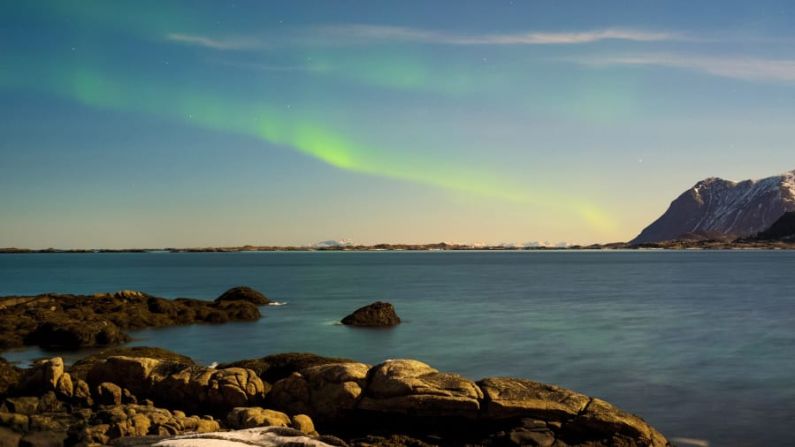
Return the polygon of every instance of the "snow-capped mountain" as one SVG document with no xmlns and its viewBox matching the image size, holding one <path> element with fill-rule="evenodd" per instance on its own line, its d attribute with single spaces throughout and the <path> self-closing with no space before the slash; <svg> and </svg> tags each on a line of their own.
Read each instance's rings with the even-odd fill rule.
<svg viewBox="0 0 795 447">
<path fill-rule="evenodd" d="M 718 178 L 709 178 L 701 181 L 674 200 L 664 214 L 640 233 L 631 243 L 635 244 L 694 238 L 718 238 L 750 236 L 767 229 L 785 213 L 789 211 L 795 211 L 795 170 L 784 174 L 758 180 L 746 180 L 739 183 Z"/>
</svg>

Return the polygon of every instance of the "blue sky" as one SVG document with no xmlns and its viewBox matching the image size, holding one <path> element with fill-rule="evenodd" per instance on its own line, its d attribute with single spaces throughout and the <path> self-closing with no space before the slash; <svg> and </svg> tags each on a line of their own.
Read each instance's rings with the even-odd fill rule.
<svg viewBox="0 0 795 447">
<path fill-rule="evenodd" d="M 720 176 L 736 180 L 767 176 L 795 168 L 791 123 L 795 114 L 795 7 L 785 2 L 568 2 L 556 1 L 408 2 L 364 1 L 110 2 L 90 1 L 7 2 L 0 6 L 0 197 L 0 246 L 43 247 L 141 247 L 312 243 L 320 240 L 348 238 L 360 243 L 453 241 L 494 243 L 542 240 L 582 243 L 629 240 L 665 209 L 674 197 L 703 177 Z"/>
</svg>

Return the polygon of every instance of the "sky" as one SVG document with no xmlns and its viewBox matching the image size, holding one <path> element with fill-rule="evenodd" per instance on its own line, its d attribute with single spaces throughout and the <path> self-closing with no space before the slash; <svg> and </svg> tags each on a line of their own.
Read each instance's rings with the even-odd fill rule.
<svg viewBox="0 0 795 447">
<path fill-rule="evenodd" d="M 329 239 L 347 239 L 359 243 L 523 243 L 531 241 L 594 243 L 629 240 L 664 211 L 672 199 L 704 177 L 717 176 L 734 180 L 770 176 L 795 168 L 795 5 L 786 1 L 406 1 L 353 0 L 225 1 L 48 1 L 0 3 L 0 247 L 117 248 L 310 244 Z"/>
</svg>

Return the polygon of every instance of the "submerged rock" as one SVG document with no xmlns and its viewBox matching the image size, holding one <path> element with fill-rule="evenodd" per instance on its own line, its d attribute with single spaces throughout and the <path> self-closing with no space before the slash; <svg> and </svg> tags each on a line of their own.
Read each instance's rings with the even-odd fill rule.
<svg viewBox="0 0 795 447">
<path fill-rule="evenodd" d="M 360 308 L 356 310 L 351 314 L 342 319 L 342 323 L 346 325 L 365 327 L 391 327 L 402 323 L 392 304 L 379 301 Z"/>
</svg>

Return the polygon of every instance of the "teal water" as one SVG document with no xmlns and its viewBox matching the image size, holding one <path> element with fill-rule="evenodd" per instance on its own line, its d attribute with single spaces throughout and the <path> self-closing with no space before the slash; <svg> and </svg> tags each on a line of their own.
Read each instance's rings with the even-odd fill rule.
<svg viewBox="0 0 795 447">
<path fill-rule="evenodd" d="M 180 327 L 135 332 L 132 344 L 163 346 L 209 364 L 288 351 L 306 351 L 376 363 L 388 358 L 409 357 L 423 360 L 440 369 L 454 371 L 474 379 L 494 375 L 509 375 L 558 384 L 605 399 L 644 417 L 668 436 L 708 440 L 711 446 L 756 446 L 795 445 L 795 411 L 795 251 L 646 251 L 614 252 L 412 252 L 57 254 L 0 255 L 0 295 L 50 292 L 81 293 L 135 289 L 159 296 L 213 299 L 229 287 L 246 284 L 287 305 L 261 308 L 265 317 L 258 322 Z M 375 300 L 392 301 L 405 323 L 391 330 L 354 329 L 334 324 L 351 310 Z M 6 358 L 23 362 L 49 353 L 29 349 L 2 353 Z M 85 353 L 66 353 L 71 359 Z"/>
</svg>

